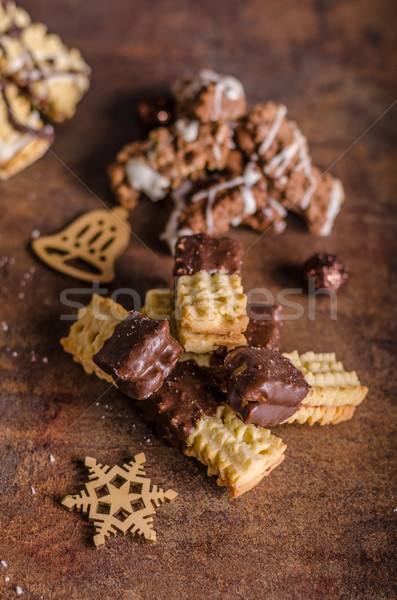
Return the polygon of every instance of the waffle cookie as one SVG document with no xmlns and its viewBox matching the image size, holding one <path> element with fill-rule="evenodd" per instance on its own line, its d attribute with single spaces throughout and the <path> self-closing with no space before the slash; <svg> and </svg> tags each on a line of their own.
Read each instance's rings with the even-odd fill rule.
<svg viewBox="0 0 397 600">
<path fill-rule="evenodd" d="M 42 120 L 38 111 L 33 108 L 29 99 L 14 83 L 7 82 L 0 77 L 0 180 L 5 180 L 17 173 L 40 158 L 52 144 L 54 136 L 54 131 L 51 125 L 45 125 Z"/>
<path fill-rule="evenodd" d="M 192 456 L 207 466 L 207 474 L 216 476 L 218 485 L 230 487 L 230 493 L 233 498 L 247 491 L 256 485 L 283 460 L 286 445 L 267 430 L 242 423 L 224 403 L 224 398 L 208 371 L 202 370 L 194 361 L 190 360 L 178 364 L 160 388 L 144 401 L 138 401 L 136 405 L 144 420 L 166 444 L 179 448 L 188 456 Z M 113 378 L 101 370 L 93 361 L 93 356 L 113 334 L 118 324 L 125 319 L 127 312 L 116 302 L 94 295 L 89 306 L 80 309 L 78 314 L 79 320 L 72 325 L 68 337 L 61 339 L 65 351 L 72 354 L 75 361 L 80 363 L 88 374 L 94 373 L 99 377 L 115 384 Z"/>
<path fill-rule="evenodd" d="M 311 387 L 310 392 L 298 407 L 298 411 L 285 422 L 290 423 L 295 422 L 312 424 L 317 423 L 321 425 L 334 424 L 351 419 L 357 406 L 363 401 L 368 392 L 368 388 L 361 385 L 355 371 L 347 372 L 341 362 L 337 361 L 334 353 L 320 353 L 308 352 L 301 354 L 295 351 L 291 353 L 284 353 L 283 356 L 290 359 L 294 366 L 300 370 Z"/>
<path fill-rule="evenodd" d="M 223 345 L 229 349 L 246 343 L 243 333 L 247 327 L 246 298 L 241 284 L 240 267 L 243 250 L 239 243 L 229 238 L 214 239 L 204 233 L 193 236 L 184 236 L 179 239 L 176 248 L 174 273 L 176 277 L 175 319 L 178 337 L 186 351 L 198 353 L 210 352 Z"/>
<path fill-rule="evenodd" d="M 98 377 L 107 381 L 113 383 L 112 377 L 97 366 L 93 361 L 93 357 L 102 347 L 105 341 L 111 337 L 115 328 L 121 321 L 125 319 L 128 313 L 122 306 L 111 299 L 94 294 L 89 305 L 79 309 L 77 319 L 70 328 L 69 335 L 61 340 L 61 344 L 66 352 L 72 354 L 74 361 L 82 365 L 84 370 L 88 374 L 95 373 Z"/>
</svg>

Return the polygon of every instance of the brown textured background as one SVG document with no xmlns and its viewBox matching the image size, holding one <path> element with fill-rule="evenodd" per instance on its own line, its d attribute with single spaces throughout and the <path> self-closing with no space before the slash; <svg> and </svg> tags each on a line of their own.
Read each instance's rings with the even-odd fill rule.
<svg viewBox="0 0 397 600">
<path fill-rule="evenodd" d="M 245 254 L 245 288 L 267 285 L 273 292 L 298 285 L 296 266 L 317 250 L 337 252 L 349 267 L 350 280 L 338 299 L 338 320 L 330 320 L 328 299 L 317 303 L 316 320 L 308 320 L 306 297 L 298 296 L 306 315 L 284 326 L 283 350 L 334 351 L 371 389 L 368 397 L 351 422 L 333 427 L 286 426 L 275 431 L 288 443 L 286 462 L 255 490 L 232 502 L 198 463 L 160 445 L 138 419 L 122 395 L 94 377 L 89 377 L 61 350 L 58 340 L 69 324 L 60 321 L 60 291 L 80 284 L 41 265 L 28 250 L 31 231 L 53 232 L 84 211 L 100 205 L 84 184 L 110 205 L 113 201 L 103 169 L 122 144 L 141 134 L 134 117 L 133 102 L 144 90 L 161 91 L 180 75 L 206 65 L 241 77 L 251 103 L 271 98 L 285 103 L 308 137 L 316 163 L 326 169 L 395 101 L 396 52 L 393 43 L 393 1 L 250 1 L 81 0 L 24 0 L 23 5 L 71 44 L 77 45 L 93 68 L 92 88 L 72 121 L 56 128 L 57 137 L 52 154 L 0 187 L 0 255 L 15 258 L 0 269 L 0 320 L 8 323 L 8 332 L 0 330 L 1 438 L 0 558 L 9 564 L 0 568 L 0 598 L 16 598 L 15 586 L 23 588 L 23 598 L 67 600 L 221 599 L 236 600 L 343 599 L 392 600 L 395 575 L 393 529 L 396 513 L 392 401 L 393 349 L 396 333 L 392 326 L 393 237 L 392 205 L 396 195 L 395 106 L 334 165 L 333 171 L 345 182 L 348 200 L 329 239 L 315 239 L 292 217 L 285 235 L 263 238 Z M 91 454 L 104 464 L 121 463 L 143 449 L 147 454 L 148 473 L 157 484 L 179 491 L 176 504 L 159 508 L 155 521 L 159 544 L 150 546 L 135 538 L 115 538 L 99 551 L 92 547 L 92 526 L 78 513 L 67 513 L 58 502 L 65 494 L 78 491 L 85 480 L 84 457 Z M 110 288 L 135 287 L 141 295 L 149 287 L 171 281 L 171 262 L 154 239 L 164 214 L 147 201 L 132 216 L 133 231 L 154 249 L 157 259 L 135 239 L 117 263 L 118 276 Z M 252 231 L 233 232 L 248 247 L 258 238 Z M 37 272 L 23 279 L 32 265 Z"/>
</svg>

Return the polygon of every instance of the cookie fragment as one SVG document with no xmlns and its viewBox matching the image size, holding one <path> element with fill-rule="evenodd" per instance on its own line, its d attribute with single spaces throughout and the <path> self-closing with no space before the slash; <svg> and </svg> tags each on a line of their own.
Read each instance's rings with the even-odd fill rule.
<svg viewBox="0 0 397 600">
<path fill-rule="evenodd" d="M 27 12 L 17 7 L 14 2 L 1 2 L 0 7 L 0 71 L 4 77 L 13 81 L 28 95 L 34 107 L 47 117 L 56 122 L 61 122 L 74 116 L 77 105 L 88 89 L 89 83 L 90 69 L 82 57 L 80 51 L 75 48 L 68 48 L 58 35 L 48 33 L 47 28 L 44 24 L 32 22 Z"/>
<path fill-rule="evenodd" d="M 227 159 L 231 134 L 229 126 L 225 123 L 202 124 L 196 121 L 177 120 L 170 128 L 161 127 L 151 131 L 147 140 L 134 142 L 125 146 L 118 154 L 115 162 L 109 168 L 109 174 L 112 187 L 119 202 L 127 208 L 131 209 L 135 207 L 141 195 L 144 194 L 153 201 L 164 199 L 170 190 L 179 188 L 187 177 L 195 179 L 203 173 L 206 169 L 213 170 L 223 169 Z"/>
<path fill-rule="evenodd" d="M 172 88 L 177 114 L 190 118 L 196 118 L 205 123 L 219 121 L 234 121 L 242 117 L 246 111 L 246 105 L 245 92 L 243 86 L 239 80 L 229 75 L 223 75 L 209 69 L 201 69 L 196 76 L 177 81 Z"/>
<path fill-rule="evenodd" d="M 237 146 L 249 160 L 256 159 L 268 181 L 268 196 L 280 204 L 286 209 L 294 211 L 304 219 L 312 233 L 325 236 L 330 234 L 335 219 L 344 201 L 343 185 L 328 172 L 323 174 L 312 163 L 307 141 L 294 121 L 287 118 L 287 110 L 284 105 L 271 102 L 256 105 L 250 113 L 237 124 L 235 135 Z"/>
</svg>

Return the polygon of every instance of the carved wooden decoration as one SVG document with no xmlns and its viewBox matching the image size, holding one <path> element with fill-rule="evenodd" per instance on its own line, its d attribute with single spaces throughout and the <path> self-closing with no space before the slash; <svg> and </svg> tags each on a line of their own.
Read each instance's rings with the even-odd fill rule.
<svg viewBox="0 0 397 600">
<path fill-rule="evenodd" d="M 32 242 L 33 249 L 40 259 L 53 268 L 63 273 L 81 280 L 88 281 L 111 282 L 114 278 L 114 263 L 117 256 L 124 250 L 128 243 L 130 235 L 130 227 L 128 221 L 128 211 L 119 206 L 111 210 L 105 209 L 99 209 L 88 212 L 79 217 L 64 229 L 56 234 L 40 237 Z"/>
<path fill-rule="evenodd" d="M 97 532 L 93 539 L 96 546 L 102 545 L 111 535 L 115 535 L 117 530 L 125 535 L 129 532 L 144 536 L 147 541 L 154 542 L 157 538 L 152 524 L 155 508 L 165 501 L 172 502 L 178 494 L 170 489 L 165 492 L 155 485 L 151 486 L 151 480 L 145 476 L 143 465 L 146 460 L 145 453 L 136 454 L 133 460 L 120 467 L 116 465 L 111 468 L 107 465 L 103 466 L 91 457 L 86 457 L 85 464 L 90 472 L 89 481 L 79 494 L 66 496 L 61 502 L 69 510 L 77 509 L 88 515 L 89 520 L 93 522 Z"/>
</svg>

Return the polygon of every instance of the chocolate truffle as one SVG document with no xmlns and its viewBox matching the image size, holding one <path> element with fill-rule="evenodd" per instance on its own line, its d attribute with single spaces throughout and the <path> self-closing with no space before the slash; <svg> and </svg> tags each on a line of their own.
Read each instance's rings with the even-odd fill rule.
<svg viewBox="0 0 397 600">
<path fill-rule="evenodd" d="M 331 291 L 338 292 L 347 279 L 348 275 L 342 262 L 335 255 L 324 253 L 317 253 L 307 260 L 302 269 L 304 278 L 307 283 L 311 277 L 314 281 L 315 290 L 322 289 L 327 289 Z"/>
<path fill-rule="evenodd" d="M 139 119 L 143 126 L 147 129 L 152 129 L 156 127 L 165 126 L 171 123 L 173 115 L 173 100 L 169 97 L 164 96 L 156 98 L 150 97 L 145 98 L 138 102 L 137 107 L 137 111 Z"/>
</svg>

